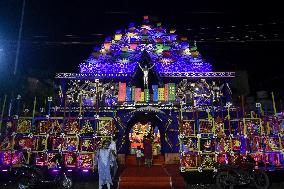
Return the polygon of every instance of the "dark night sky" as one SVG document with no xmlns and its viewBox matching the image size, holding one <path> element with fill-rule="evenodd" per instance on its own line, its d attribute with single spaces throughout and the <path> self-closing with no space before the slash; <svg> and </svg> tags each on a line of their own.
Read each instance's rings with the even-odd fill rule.
<svg viewBox="0 0 284 189">
<path fill-rule="evenodd" d="M 22 45 L 20 53 L 19 72 L 22 76 L 37 76 L 38 70 L 42 70 L 53 77 L 55 72 L 78 72 L 78 66 L 80 62 L 88 57 L 94 45 L 102 42 L 105 37 L 113 34 L 116 29 L 126 28 L 130 22 L 141 23 L 143 15 L 151 15 L 153 20 L 161 21 L 164 26 L 177 29 L 177 33 L 186 36 L 191 40 L 196 40 L 201 53 L 219 71 L 227 70 L 244 69 L 248 70 L 251 87 L 254 90 L 265 89 L 270 90 L 275 89 L 283 94 L 284 88 L 281 83 L 284 79 L 284 75 L 282 70 L 284 43 L 283 29 L 284 21 L 280 3 L 272 1 L 235 1 L 226 0 L 214 1 L 169 1 L 118 1 L 75 1 L 27 0 L 25 12 Z M 17 36 L 19 26 L 22 0 L 0 0 L 0 50 L 0 64 L 0 75 L 1 83 L 5 83 L 3 78 L 10 78 L 15 57 Z"/>
</svg>

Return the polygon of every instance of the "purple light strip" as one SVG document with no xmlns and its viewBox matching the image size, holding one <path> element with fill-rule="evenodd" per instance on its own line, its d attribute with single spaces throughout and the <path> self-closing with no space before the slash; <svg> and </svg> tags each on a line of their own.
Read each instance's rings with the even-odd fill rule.
<svg viewBox="0 0 284 189">
<path fill-rule="evenodd" d="M 163 77 L 219 77 L 235 77 L 235 72 L 166 72 L 164 73 L 160 73 L 160 76 Z M 87 79 L 100 78 L 104 78 L 106 77 L 111 78 L 115 77 L 120 78 L 130 77 L 132 75 L 128 74 L 106 74 L 86 73 L 57 73 L 55 77 L 55 78 L 62 79 Z"/>
</svg>

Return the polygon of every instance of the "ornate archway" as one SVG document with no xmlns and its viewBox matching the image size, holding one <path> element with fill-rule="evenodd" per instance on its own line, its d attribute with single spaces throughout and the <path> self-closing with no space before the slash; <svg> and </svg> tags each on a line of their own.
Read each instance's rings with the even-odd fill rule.
<svg viewBox="0 0 284 189">
<path fill-rule="evenodd" d="M 128 136 L 132 136 L 136 134 L 134 133 L 130 134 L 137 126 L 146 131 L 141 131 L 141 135 L 137 135 L 141 137 L 141 136 L 146 135 L 147 131 L 149 135 L 154 135 L 155 130 L 158 130 L 159 134 L 159 140 L 158 142 L 160 145 L 158 154 L 163 154 L 164 152 L 165 136 L 166 130 L 163 124 L 167 121 L 166 114 L 162 111 L 156 108 L 149 106 L 145 107 L 142 107 L 130 112 L 130 118 L 127 123 L 125 134 L 126 135 L 126 146 L 130 147 L 128 152 L 127 154 L 131 153 L 131 145 L 133 145 L 133 141 L 131 141 L 131 137 L 127 137 Z M 135 132 L 139 133 L 139 131 L 133 131 Z"/>
</svg>

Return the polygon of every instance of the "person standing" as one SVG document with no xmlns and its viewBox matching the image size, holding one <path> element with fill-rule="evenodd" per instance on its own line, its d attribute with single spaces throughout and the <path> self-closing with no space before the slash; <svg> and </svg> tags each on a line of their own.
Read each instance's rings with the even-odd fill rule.
<svg viewBox="0 0 284 189">
<path fill-rule="evenodd" d="M 117 156 L 116 141 L 115 143 L 116 139 L 116 136 L 115 136 L 111 138 L 111 141 L 109 147 L 111 154 L 111 169 L 112 177 L 113 179 L 116 175 L 116 174 L 118 167 L 117 160 Z"/>
<path fill-rule="evenodd" d="M 111 158 L 111 152 L 109 148 L 109 143 L 106 141 L 104 141 L 101 148 L 97 150 L 97 152 L 95 158 L 95 163 L 98 167 L 99 181 L 99 189 L 102 189 L 102 186 L 106 184 L 108 189 L 110 189 L 110 185 L 114 184 L 112 182 L 112 180 L 110 170 L 110 165 L 111 161 L 110 156 Z"/>
<path fill-rule="evenodd" d="M 150 168 L 152 164 L 152 143 L 150 137 L 151 136 L 147 136 L 144 141 L 143 143 L 144 147 L 144 154 L 146 166 L 148 166 Z"/>
<path fill-rule="evenodd" d="M 141 147 L 139 146 L 137 146 L 136 153 L 136 157 L 137 165 L 139 168 L 141 164 L 141 160 L 142 154 Z"/>
</svg>

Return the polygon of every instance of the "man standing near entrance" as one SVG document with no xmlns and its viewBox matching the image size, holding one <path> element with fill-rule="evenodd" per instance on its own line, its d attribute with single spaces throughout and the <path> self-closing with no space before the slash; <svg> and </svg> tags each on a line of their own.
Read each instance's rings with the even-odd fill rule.
<svg viewBox="0 0 284 189">
<path fill-rule="evenodd" d="M 111 158 L 110 160 L 111 154 L 111 152 L 109 148 L 109 143 L 106 139 L 102 142 L 102 146 L 98 149 L 96 153 L 95 158 L 94 164 L 98 166 L 99 182 L 99 189 L 102 189 L 104 184 L 106 184 L 108 189 L 110 189 L 110 185 L 114 184 L 112 182 L 112 180 L 110 170 Z"/>
<path fill-rule="evenodd" d="M 114 137 L 111 137 L 111 141 L 109 147 L 109 148 L 111 152 L 111 158 L 110 156 L 111 162 L 111 169 L 112 179 L 115 179 L 113 178 L 117 175 L 116 174 L 118 167 L 117 160 L 117 156 L 116 141 L 115 143 L 116 139 L 116 136 L 112 136 Z"/>
<path fill-rule="evenodd" d="M 152 164 L 152 145 L 151 136 L 150 135 L 146 136 L 146 137 L 143 143 L 144 149 L 144 154 L 146 166 L 150 168 Z"/>
</svg>

